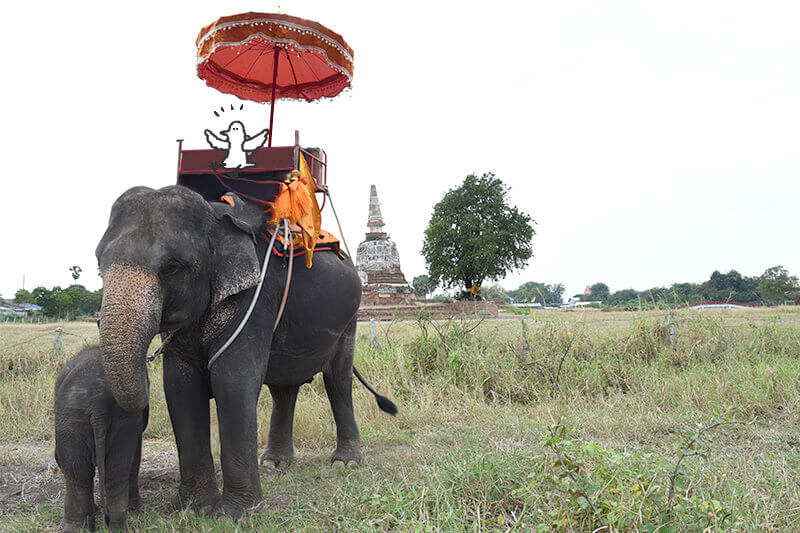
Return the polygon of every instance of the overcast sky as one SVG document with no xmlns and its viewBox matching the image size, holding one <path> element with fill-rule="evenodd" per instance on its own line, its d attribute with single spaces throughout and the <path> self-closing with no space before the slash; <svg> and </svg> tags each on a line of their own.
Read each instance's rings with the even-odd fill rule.
<svg viewBox="0 0 800 533">
<path fill-rule="evenodd" d="M 585 285 L 602 280 L 613 290 L 704 280 L 716 269 L 756 276 L 777 263 L 800 275 L 800 179 L 800 2 L 677 1 L 379 2 L 281 1 L 281 12 L 316 20 L 341 34 L 355 51 L 354 89 L 334 100 L 311 104 L 278 102 L 274 144 L 290 145 L 298 128 L 304 145 L 325 147 L 330 160 L 329 183 L 351 250 L 364 238 L 370 184 L 376 184 L 388 230 L 397 245 L 407 280 L 426 271 L 419 249 L 433 205 L 468 174 L 492 171 L 511 187 L 510 200 L 537 220 L 533 257 L 528 267 L 501 282 L 509 289 L 529 280 L 567 284 L 567 296 L 582 291 Z M 212 90 L 195 76 L 195 39 L 201 27 L 221 16 L 251 10 L 274 11 L 277 2 L 195 1 L 132 4 L 68 2 L 18 2 L 4 10 L 2 157 L 5 195 L 1 230 L 0 294 L 11 298 L 24 279 L 26 288 L 71 284 L 70 265 L 79 264 L 85 272 L 79 281 L 91 289 L 100 288 L 94 249 L 104 230 L 112 201 L 132 185 L 159 187 L 175 183 L 177 137 L 185 138 L 185 148 L 205 148 L 203 128 L 222 130 L 233 117 L 215 118 L 212 110 L 237 100 Z M 266 126 L 269 106 L 247 102 L 240 118 L 251 132 Z M 336 230 L 331 210 L 323 211 L 323 226 Z"/>
</svg>

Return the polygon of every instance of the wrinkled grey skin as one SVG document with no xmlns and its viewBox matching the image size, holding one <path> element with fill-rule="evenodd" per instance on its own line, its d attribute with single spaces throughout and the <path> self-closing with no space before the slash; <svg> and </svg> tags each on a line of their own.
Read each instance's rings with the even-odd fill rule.
<svg viewBox="0 0 800 533">
<path fill-rule="evenodd" d="M 311 270 L 300 260 L 294 262 L 292 282 L 284 314 L 276 332 L 272 331 L 285 284 L 287 261 L 272 256 L 255 310 L 240 335 L 208 372 L 207 361 L 237 327 L 254 293 L 267 244 L 260 234 L 266 223 L 263 210 L 235 198 L 235 205 L 206 202 L 199 194 L 177 185 L 155 190 L 140 186 L 124 193 L 113 205 L 108 228 L 96 251 L 105 283 L 100 336 L 104 365 L 115 397 L 123 407 L 134 410 L 147 404 L 145 350 L 155 333 L 178 330 L 163 352 L 164 387 L 179 454 L 181 480 L 176 505 L 215 509 L 235 518 L 262 499 L 257 460 L 257 428 L 256 405 L 263 383 L 268 385 L 274 401 L 267 447 L 262 458 L 276 465 L 293 458 L 292 427 L 298 387 L 322 371 L 337 428 L 337 446 L 331 460 L 361 461 L 360 437 L 352 406 L 352 365 L 357 312 L 362 287 L 352 262 L 329 252 L 315 254 Z M 219 421 L 223 486 L 221 497 L 216 484 L 210 444 L 209 400 L 214 397 Z"/>
<path fill-rule="evenodd" d="M 85 348 L 64 366 L 56 380 L 55 401 L 55 458 L 64 475 L 66 488 L 62 531 L 94 530 L 95 524 L 94 479 L 97 467 L 102 506 L 104 502 L 106 522 L 111 530 L 126 529 L 126 510 L 139 508 L 138 476 L 141 454 L 142 434 L 147 425 L 148 408 L 132 412 L 124 411 L 114 399 L 105 377 L 100 357 L 100 349 L 96 346 Z"/>
</svg>

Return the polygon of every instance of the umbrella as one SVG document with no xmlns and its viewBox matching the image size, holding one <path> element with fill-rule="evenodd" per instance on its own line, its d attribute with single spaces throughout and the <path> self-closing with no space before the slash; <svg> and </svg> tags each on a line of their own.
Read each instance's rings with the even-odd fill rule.
<svg viewBox="0 0 800 533">
<path fill-rule="evenodd" d="M 202 29 L 197 39 L 197 74 L 207 85 L 225 93 L 256 102 L 271 102 L 268 146 L 271 146 L 275 99 L 287 99 L 312 101 L 322 98 L 333 98 L 350 85 L 353 74 L 353 52 L 340 35 L 314 21 L 282 14 L 248 13 L 222 17 Z"/>
</svg>

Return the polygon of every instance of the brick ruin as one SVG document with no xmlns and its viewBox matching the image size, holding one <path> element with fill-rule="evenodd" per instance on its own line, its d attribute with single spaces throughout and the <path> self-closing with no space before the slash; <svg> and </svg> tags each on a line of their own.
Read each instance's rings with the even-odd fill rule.
<svg viewBox="0 0 800 533">
<path fill-rule="evenodd" d="M 403 319 L 414 319 L 422 310 L 435 318 L 445 319 L 460 316 L 472 316 L 481 315 L 493 317 L 498 316 L 498 308 L 493 303 L 481 301 L 476 302 L 468 301 L 450 303 L 429 301 L 416 298 L 401 269 L 399 255 L 395 244 L 383 229 L 385 224 L 382 215 L 375 185 L 370 188 L 368 228 L 364 241 L 359 244 L 356 255 L 356 266 L 362 281 L 362 297 L 358 315 L 358 320 L 367 320 L 373 318 L 379 320 L 391 320 L 399 317 Z"/>
<path fill-rule="evenodd" d="M 361 306 L 392 306 L 413 303 L 414 299 L 412 291 L 401 269 L 399 255 L 395 244 L 383 229 L 385 224 L 382 217 L 380 206 L 375 185 L 370 186 L 369 211 L 367 224 L 368 228 L 364 241 L 359 244 L 356 256 L 356 266 L 363 284 Z"/>
</svg>

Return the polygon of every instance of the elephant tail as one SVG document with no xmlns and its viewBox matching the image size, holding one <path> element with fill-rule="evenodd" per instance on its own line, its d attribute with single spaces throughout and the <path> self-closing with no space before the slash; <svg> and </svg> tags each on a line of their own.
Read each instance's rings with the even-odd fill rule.
<svg viewBox="0 0 800 533">
<path fill-rule="evenodd" d="M 353 373 L 358 379 L 376 398 L 378 407 L 383 411 L 393 416 L 397 414 L 398 410 L 394 403 L 386 397 L 380 394 L 366 381 L 355 367 L 353 367 Z"/>
<path fill-rule="evenodd" d="M 109 515 L 106 504 L 105 475 L 106 441 L 106 424 L 98 417 L 94 416 L 91 420 L 94 435 L 95 449 L 95 459 L 97 471 L 100 506 L 104 514 L 105 523 L 108 525 L 109 521 Z"/>
</svg>

